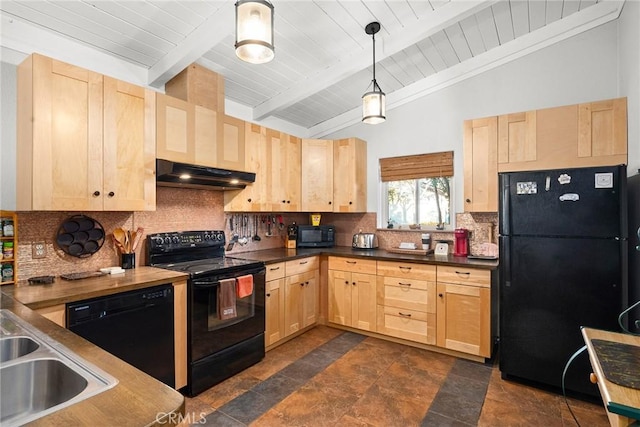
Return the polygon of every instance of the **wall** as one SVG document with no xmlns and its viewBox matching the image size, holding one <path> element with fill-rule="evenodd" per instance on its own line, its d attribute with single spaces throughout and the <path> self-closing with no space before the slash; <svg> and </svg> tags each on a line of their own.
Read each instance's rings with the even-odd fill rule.
<svg viewBox="0 0 640 427">
<path fill-rule="evenodd" d="M 16 80 L 16 67 L 1 61 L 0 66 L 0 115 L 2 122 L 0 129 L 0 207 L 4 210 L 15 210 L 16 195 L 15 192 L 15 173 L 16 145 L 14 142 L 16 139 L 16 93 L 17 89 Z"/>
<path fill-rule="evenodd" d="M 380 197 L 379 190 L 379 158 L 392 156 L 454 150 L 454 213 L 463 211 L 463 182 L 462 129 L 464 120 L 502 114 L 625 96 L 637 102 L 638 92 L 622 92 L 618 86 L 618 43 L 617 22 L 613 21 L 516 60 L 387 112 L 387 121 L 375 126 L 358 123 L 326 137 L 337 138 L 356 136 L 368 141 L 368 211 L 377 212 Z M 638 121 L 630 114 L 629 121 Z M 384 81 L 379 82 L 384 89 Z"/>
<path fill-rule="evenodd" d="M 619 21 L 619 30 L 618 34 L 620 42 L 618 47 L 619 67 L 619 91 L 621 95 L 628 97 L 628 145 L 629 149 L 628 162 L 628 176 L 639 174 L 640 164 L 640 24 L 640 2 L 634 1 L 628 1 L 624 3 L 624 8 Z"/>
</svg>

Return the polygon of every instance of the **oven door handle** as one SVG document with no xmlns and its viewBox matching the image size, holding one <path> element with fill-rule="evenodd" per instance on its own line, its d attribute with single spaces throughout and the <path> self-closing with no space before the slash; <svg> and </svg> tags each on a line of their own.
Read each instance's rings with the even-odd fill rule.
<svg viewBox="0 0 640 427">
<path fill-rule="evenodd" d="M 216 280 L 214 281 L 198 280 L 192 281 L 192 285 L 197 288 L 212 288 L 218 286 L 220 282 Z"/>
</svg>

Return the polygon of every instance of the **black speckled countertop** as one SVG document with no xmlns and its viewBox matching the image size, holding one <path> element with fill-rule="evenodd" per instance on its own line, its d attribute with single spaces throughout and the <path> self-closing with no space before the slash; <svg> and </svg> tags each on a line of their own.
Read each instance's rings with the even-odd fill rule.
<svg viewBox="0 0 640 427">
<path fill-rule="evenodd" d="M 349 257 L 374 259 L 384 261 L 400 261 L 429 264 L 446 265 L 468 267 L 493 270 L 498 268 L 499 262 L 496 260 L 485 260 L 469 259 L 465 257 L 457 257 L 450 254 L 446 256 L 402 254 L 389 252 L 383 249 L 363 250 L 354 249 L 350 247 L 339 246 L 331 248 L 301 248 L 295 249 L 279 248 L 239 253 L 235 254 L 231 252 L 228 256 L 239 258 L 261 261 L 267 264 L 291 260 L 308 256 L 319 255 L 331 255 Z"/>
</svg>

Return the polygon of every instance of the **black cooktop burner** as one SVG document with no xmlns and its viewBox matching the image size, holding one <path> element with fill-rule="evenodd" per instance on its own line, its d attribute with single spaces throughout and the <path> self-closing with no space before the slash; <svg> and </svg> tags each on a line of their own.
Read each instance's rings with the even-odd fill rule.
<svg viewBox="0 0 640 427">
<path fill-rule="evenodd" d="M 260 263 L 256 261 L 229 257 L 218 257 L 220 258 L 215 258 L 175 263 L 156 264 L 155 267 L 164 268 L 172 270 L 191 274 L 191 275 L 214 274 L 218 272 L 224 272 L 228 270 L 246 266 L 260 264 Z"/>
<path fill-rule="evenodd" d="M 224 256 L 225 252 L 225 236 L 222 230 L 205 230 L 203 231 L 188 231 L 151 234 L 147 236 L 147 252 L 149 265 L 156 267 L 168 269 L 189 274 L 191 278 L 207 276 L 221 275 L 229 273 L 242 273 L 242 271 L 256 267 L 263 267 L 264 263 L 258 261 Z"/>
</svg>

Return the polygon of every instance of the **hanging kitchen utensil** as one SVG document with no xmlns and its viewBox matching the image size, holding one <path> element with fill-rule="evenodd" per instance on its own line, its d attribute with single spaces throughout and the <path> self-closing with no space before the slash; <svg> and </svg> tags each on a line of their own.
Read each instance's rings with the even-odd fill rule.
<svg viewBox="0 0 640 427">
<path fill-rule="evenodd" d="M 252 239 L 255 241 L 260 241 L 261 239 L 258 233 L 258 226 L 259 228 L 258 220 L 258 216 L 256 215 L 255 214 L 253 218 L 254 220 L 254 225 L 255 231 L 254 235 Z"/>
<path fill-rule="evenodd" d="M 238 240 L 238 244 L 239 243 L 243 246 L 247 244 L 248 242 L 246 226 L 247 226 L 247 215 L 242 214 L 240 219 L 241 225 L 241 236 Z"/>
<path fill-rule="evenodd" d="M 264 235 L 267 237 L 272 237 L 271 228 L 271 217 L 272 216 L 268 215 L 266 220 L 267 222 L 267 233 Z"/>
</svg>

